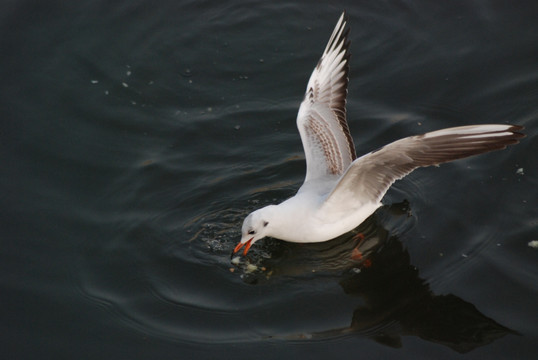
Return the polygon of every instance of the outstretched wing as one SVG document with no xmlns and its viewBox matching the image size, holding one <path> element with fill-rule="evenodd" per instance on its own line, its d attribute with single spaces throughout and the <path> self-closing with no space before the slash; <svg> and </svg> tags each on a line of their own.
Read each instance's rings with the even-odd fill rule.
<svg viewBox="0 0 538 360">
<path fill-rule="evenodd" d="M 347 38 L 349 30 L 346 26 L 346 15 L 342 13 L 325 49 L 322 56 L 312 74 L 308 83 L 305 96 L 298 113 L 297 124 L 303 144 L 306 159 L 307 169 L 305 181 L 329 175 L 341 175 L 356 157 L 355 150 L 346 119 L 346 101 L 349 65 L 349 42 Z"/>
<path fill-rule="evenodd" d="M 470 156 L 506 148 L 506 146 L 518 143 L 520 138 L 526 136 L 518 132 L 524 127 L 513 125 L 472 125 L 468 126 L 450 128 L 401 139 L 356 159 L 339 181 L 322 206 L 323 210 L 331 212 L 344 212 L 356 209 L 366 204 L 379 204 L 382 198 L 392 184 L 397 180 L 402 178 L 417 168 L 443 163 Z"/>
</svg>

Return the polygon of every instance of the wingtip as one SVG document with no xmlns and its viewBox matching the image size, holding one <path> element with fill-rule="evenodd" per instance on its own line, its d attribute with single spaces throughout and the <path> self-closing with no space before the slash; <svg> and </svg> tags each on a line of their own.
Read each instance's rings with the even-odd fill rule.
<svg viewBox="0 0 538 360">
<path fill-rule="evenodd" d="M 525 138 L 526 136 L 526 134 L 522 131 L 525 130 L 525 127 L 520 125 L 512 125 L 511 123 L 509 130 L 510 131 L 517 137 L 517 139 Z"/>
<path fill-rule="evenodd" d="M 325 49 L 324 54 L 328 53 L 332 49 L 336 47 L 343 42 L 344 51 L 348 52 L 349 46 L 349 42 L 348 37 L 350 29 L 347 24 L 348 17 L 345 9 L 340 16 Z"/>
</svg>

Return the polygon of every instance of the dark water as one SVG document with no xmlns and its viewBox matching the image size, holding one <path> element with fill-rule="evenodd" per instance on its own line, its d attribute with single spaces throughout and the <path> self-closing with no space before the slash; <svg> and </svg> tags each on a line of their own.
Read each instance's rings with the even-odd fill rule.
<svg viewBox="0 0 538 360">
<path fill-rule="evenodd" d="M 538 7 L 533 2 L 457 1 L 444 2 L 414 1 L 248 2 L 171 1 L 138 1 L 4 1 L 0 7 L 1 90 L 0 107 L 3 128 L 0 133 L 2 202 L 0 257 L 2 351 L 4 359 L 187 359 L 468 358 L 532 358 L 538 356 L 538 250 L 527 245 L 538 238 Z M 400 137 L 446 127 L 478 123 L 513 123 L 525 126 L 527 138 L 511 149 L 416 172 L 396 184 L 384 198 L 385 205 L 353 233 L 328 243 L 298 246 L 270 239 L 256 244 L 249 257 L 234 265 L 230 257 L 244 216 L 251 210 L 290 197 L 302 182 L 306 165 L 294 120 L 307 80 L 343 8 L 348 11 L 351 28 L 352 54 L 348 106 L 349 122 L 360 155 Z M 356 245 L 364 258 L 350 257 Z"/>
</svg>

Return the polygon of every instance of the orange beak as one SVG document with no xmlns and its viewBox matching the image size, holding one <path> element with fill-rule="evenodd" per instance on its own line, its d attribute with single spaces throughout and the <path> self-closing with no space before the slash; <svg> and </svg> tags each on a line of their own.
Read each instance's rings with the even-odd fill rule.
<svg viewBox="0 0 538 360">
<path fill-rule="evenodd" d="M 238 252 L 244 245 L 246 245 L 244 251 L 243 250 L 243 255 L 246 255 L 252 244 L 253 237 L 251 239 L 244 243 L 241 243 L 241 242 L 235 247 L 233 252 L 234 254 Z"/>
</svg>

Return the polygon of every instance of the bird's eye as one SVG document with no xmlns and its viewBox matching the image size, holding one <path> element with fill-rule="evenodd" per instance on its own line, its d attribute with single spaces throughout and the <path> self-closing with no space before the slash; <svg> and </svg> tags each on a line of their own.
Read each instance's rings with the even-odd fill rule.
<svg viewBox="0 0 538 360">
<path fill-rule="evenodd" d="M 268 223 L 266 220 L 263 225 L 265 228 L 268 224 Z"/>
<path fill-rule="evenodd" d="M 250 230 L 249 232 L 248 230 L 248 234 L 252 235 L 256 233 L 254 230 Z"/>
</svg>

